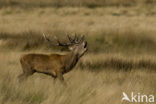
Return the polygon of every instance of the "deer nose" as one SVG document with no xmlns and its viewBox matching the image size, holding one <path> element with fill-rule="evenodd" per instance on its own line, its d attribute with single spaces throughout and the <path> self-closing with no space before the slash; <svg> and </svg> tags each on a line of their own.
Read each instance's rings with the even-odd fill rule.
<svg viewBox="0 0 156 104">
<path fill-rule="evenodd" d="M 85 40 L 84 44 L 84 48 L 88 47 L 87 46 L 87 42 Z"/>
</svg>

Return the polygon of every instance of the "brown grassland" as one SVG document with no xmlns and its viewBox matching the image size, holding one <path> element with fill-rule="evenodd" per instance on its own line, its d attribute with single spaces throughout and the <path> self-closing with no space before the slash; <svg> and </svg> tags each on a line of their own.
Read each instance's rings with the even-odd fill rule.
<svg viewBox="0 0 156 104">
<path fill-rule="evenodd" d="M 32 0 L 32 2 L 27 2 L 27 0 L 1 0 L 0 3 L 0 75 L 0 104 L 121 104 L 122 92 L 126 92 L 129 96 L 131 92 L 145 94 L 147 95 L 152 94 L 156 97 L 156 20 L 156 9 L 154 0 L 129 0 L 98 0 L 96 3 L 95 0 L 77 0 L 80 2 L 69 0 L 61 2 L 56 0 L 38 0 L 41 2 L 36 2 Z M 29 80 L 19 84 L 17 76 L 22 73 L 21 67 L 19 61 L 20 54 L 29 53 L 58 53 L 63 54 L 67 52 L 67 50 L 63 48 L 59 48 L 54 46 L 50 46 L 42 37 L 42 33 L 47 33 L 49 37 L 53 38 L 54 35 L 58 36 L 61 40 L 65 41 L 66 33 L 72 34 L 76 33 L 85 35 L 85 37 L 88 42 L 88 51 L 80 60 L 73 70 L 64 76 L 67 86 L 63 86 L 58 80 L 54 85 L 52 77 L 42 74 L 35 74 L 27 79 Z M 130 104 L 132 103 L 125 102 L 125 104 Z"/>
</svg>

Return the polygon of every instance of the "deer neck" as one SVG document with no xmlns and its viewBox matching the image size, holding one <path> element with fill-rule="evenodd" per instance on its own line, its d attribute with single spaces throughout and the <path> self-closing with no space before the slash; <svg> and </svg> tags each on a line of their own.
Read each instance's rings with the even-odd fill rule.
<svg viewBox="0 0 156 104">
<path fill-rule="evenodd" d="M 65 65 L 64 63 L 65 67 L 65 72 L 68 72 L 75 66 L 79 59 L 78 56 L 78 54 L 73 52 L 74 51 L 70 52 L 65 56 Z"/>
</svg>

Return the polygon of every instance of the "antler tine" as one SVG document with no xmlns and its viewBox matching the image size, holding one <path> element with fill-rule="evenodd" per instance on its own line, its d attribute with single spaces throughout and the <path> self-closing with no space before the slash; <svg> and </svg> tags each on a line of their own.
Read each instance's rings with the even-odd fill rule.
<svg viewBox="0 0 156 104">
<path fill-rule="evenodd" d="M 76 32 L 73 40 L 75 41 L 77 37 Z"/>
<path fill-rule="evenodd" d="M 48 39 L 44 33 L 43 34 L 44 39 L 50 42 L 51 40 L 49 38 Z"/>
<path fill-rule="evenodd" d="M 59 46 L 60 42 L 56 36 L 54 36 L 54 38 L 57 42 L 57 46 L 58 44 Z"/>
<path fill-rule="evenodd" d="M 84 39 L 84 35 L 81 35 L 80 41 L 81 43 Z"/>
<path fill-rule="evenodd" d="M 73 43 L 73 41 L 71 37 L 67 34 L 66 34 L 68 38 L 69 41 Z"/>
<path fill-rule="evenodd" d="M 74 43 L 78 43 L 78 38 L 76 32 L 75 35 L 74 40 L 73 38 Z"/>
<path fill-rule="evenodd" d="M 46 40 L 52 44 L 53 45 L 59 45 L 55 43 L 48 38 L 47 37 L 43 32 L 43 36 L 45 39 Z"/>
<path fill-rule="evenodd" d="M 69 41 L 73 44 L 78 43 L 78 38 L 76 34 L 76 32 L 73 40 L 68 34 L 67 36 Z"/>
<path fill-rule="evenodd" d="M 69 41 L 74 44 L 77 44 L 83 41 L 84 39 L 84 35 L 81 35 L 81 36 L 80 40 L 75 32 L 75 35 L 73 39 L 68 35 L 67 36 Z"/>
</svg>

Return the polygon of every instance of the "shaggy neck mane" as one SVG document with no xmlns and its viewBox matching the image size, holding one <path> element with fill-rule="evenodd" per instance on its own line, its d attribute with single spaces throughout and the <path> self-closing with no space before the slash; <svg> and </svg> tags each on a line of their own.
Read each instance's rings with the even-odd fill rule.
<svg viewBox="0 0 156 104">
<path fill-rule="evenodd" d="M 69 52 L 65 57 L 65 63 L 64 61 L 65 68 L 65 72 L 68 72 L 75 66 L 79 59 L 78 56 L 78 54 L 76 54 L 72 51 L 73 52 Z"/>
</svg>

